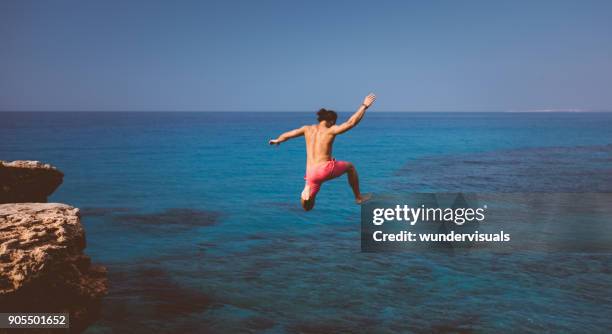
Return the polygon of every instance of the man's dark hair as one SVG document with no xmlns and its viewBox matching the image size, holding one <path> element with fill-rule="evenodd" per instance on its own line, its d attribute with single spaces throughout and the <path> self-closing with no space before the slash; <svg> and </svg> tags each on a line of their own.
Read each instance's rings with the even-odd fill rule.
<svg viewBox="0 0 612 334">
<path fill-rule="evenodd" d="M 335 124 L 337 119 L 337 114 L 336 112 L 332 110 L 328 110 L 324 108 L 321 108 L 317 113 L 317 118 L 319 122 L 324 121 L 330 122 Z"/>
</svg>

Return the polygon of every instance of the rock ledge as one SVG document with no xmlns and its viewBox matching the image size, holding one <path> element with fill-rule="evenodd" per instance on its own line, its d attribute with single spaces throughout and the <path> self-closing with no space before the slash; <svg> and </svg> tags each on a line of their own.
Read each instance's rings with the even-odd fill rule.
<svg viewBox="0 0 612 334">
<path fill-rule="evenodd" d="M 106 268 L 92 265 L 89 257 L 83 254 L 86 243 L 84 230 L 80 222 L 79 209 L 67 205 L 55 203 L 18 203 L 0 205 L 0 312 L 70 312 L 71 331 L 79 331 L 95 320 L 100 306 L 100 300 L 107 292 Z"/>
<path fill-rule="evenodd" d="M 47 197 L 52 194 L 63 181 L 63 173 L 49 164 L 44 164 L 38 161 L 24 161 L 20 160 L 11 162 L 0 161 L 0 203 L 42 202 L 47 202 Z"/>
</svg>

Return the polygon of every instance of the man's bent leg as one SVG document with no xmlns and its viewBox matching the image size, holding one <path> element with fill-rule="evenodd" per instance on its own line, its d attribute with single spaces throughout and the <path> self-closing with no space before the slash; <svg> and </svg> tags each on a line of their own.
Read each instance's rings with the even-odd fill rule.
<svg viewBox="0 0 612 334">
<path fill-rule="evenodd" d="M 306 182 L 305 186 L 301 194 L 301 202 L 302 206 L 305 211 L 309 211 L 313 209 L 315 201 L 315 197 L 318 192 L 320 189 L 320 185 L 315 183 L 310 182 Z"/>
<path fill-rule="evenodd" d="M 358 174 L 356 170 L 356 169 L 352 163 L 349 163 L 347 170 L 347 172 L 348 182 L 353 191 L 354 195 L 357 200 L 361 198 L 361 194 L 359 189 L 359 185 Z"/>
<path fill-rule="evenodd" d="M 365 196 L 360 193 L 358 175 L 356 169 L 352 163 L 344 161 L 335 161 L 334 168 L 328 180 L 335 178 L 345 173 L 347 173 L 349 185 L 350 185 L 352 189 L 357 203 L 360 204 L 370 198 L 370 195 Z"/>
<path fill-rule="evenodd" d="M 356 202 L 360 204 L 364 202 L 370 198 L 370 194 L 363 195 L 360 193 L 359 184 L 358 174 L 356 169 L 352 163 L 348 163 L 346 173 L 347 171 L 348 182 L 354 194 Z"/>
</svg>

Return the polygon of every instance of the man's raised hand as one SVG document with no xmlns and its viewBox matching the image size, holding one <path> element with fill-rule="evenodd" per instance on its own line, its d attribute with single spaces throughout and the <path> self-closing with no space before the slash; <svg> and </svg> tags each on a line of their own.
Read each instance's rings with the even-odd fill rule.
<svg viewBox="0 0 612 334">
<path fill-rule="evenodd" d="M 371 106 L 376 99 L 376 95 L 372 93 L 369 94 L 369 95 L 364 98 L 363 105 L 367 108 Z"/>
</svg>

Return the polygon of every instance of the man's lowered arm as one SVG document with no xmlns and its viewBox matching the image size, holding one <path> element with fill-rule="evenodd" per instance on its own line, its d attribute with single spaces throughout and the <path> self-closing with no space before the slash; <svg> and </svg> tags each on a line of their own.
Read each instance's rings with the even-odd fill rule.
<svg viewBox="0 0 612 334">
<path fill-rule="evenodd" d="M 303 127 L 286 132 L 282 134 L 276 139 L 271 139 L 269 142 L 270 145 L 279 145 L 279 144 L 288 140 L 292 138 L 298 137 L 304 135 L 305 130 L 305 126 L 303 126 Z"/>
</svg>

